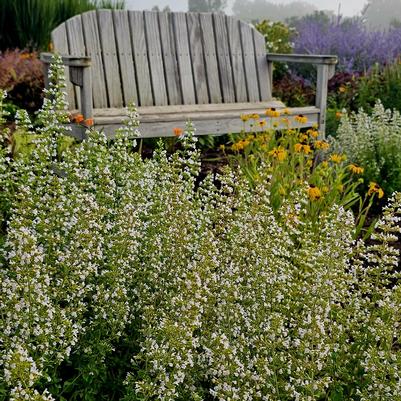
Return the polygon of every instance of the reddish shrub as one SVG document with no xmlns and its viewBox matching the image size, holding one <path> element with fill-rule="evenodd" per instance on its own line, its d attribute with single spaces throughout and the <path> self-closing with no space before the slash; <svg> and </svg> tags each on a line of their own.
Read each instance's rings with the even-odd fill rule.
<svg viewBox="0 0 401 401">
<path fill-rule="evenodd" d="M 7 100 L 22 108 L 26 109 L 31 112 L 37 110 L 42 105 L 42 92 L 44 85 L 44 79 L 42 65 L 36 53 L 31 53 L 24 51 L 14 50 L 11 50 L 0 53 L 0 88 L 5 89 L 8 93 Z"/>
</svg>

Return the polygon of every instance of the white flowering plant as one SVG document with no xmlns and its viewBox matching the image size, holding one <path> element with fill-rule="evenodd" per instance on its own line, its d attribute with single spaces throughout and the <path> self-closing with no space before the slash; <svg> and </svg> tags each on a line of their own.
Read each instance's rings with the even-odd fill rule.
<svg viewBox="0 0 401 401">
<path fill-rule="evenodd" d="M 336 147 L 346 153 L 350 161 L 358 164 L 364 167 L 364 176 L 367 187 L 370 182 L 378 183 L 383 188 L 385 196 L 388 197 L 395 191 L 401 191 L 401 155 L 399 151 L 401 144 L 401 116 L 398 110 L 392 111 L 383 107 L 382 103 L 378 100 L 370 115 L 361 109 L 356 113 L 347 114 L 343 113 L 334 143 Z"/>
<path fill-rule="evenodd" d="M 7 228 L 0 256 L 0 399 L 16 401 L 84 400 L 165 401 L 302 400 L 401 400 L 401 361 L 400 338 L 401 300 L 398 252 L 392 245 L 400 231 L 401 195 L 395 193 L 378 224 L 371 244 L 353 240 L 354 217 L 336 204 L 315 223 L 308 220 L 309 197 L 302 187 L 274 213 L 270 204 L 269 173 L 261 168 L 258 184 L 252 187 L 242 173 L 227 167 L 221 173 L 199 180 L 200 156 L 190 123 L 182 139 L 182 149 L 169 157 L 161 146 L 152 158 L 144 160 L 133 150 L 138 124 L 138 114 L 131 108 L 129 123 L 118 132 L 115 141 L 107 141 L 103 134 L 89 129 L 88 139 L 57 154 L 57 138 L 65 133 L 63 98 L 53 93 L 53 109 L 45 104 L 49 124 L 30 157 L 10 161 L 4 154 L 0 160 L 2 197 L 7 200 Z M 58 60 L 52 70 L 62 70 Z"/>
</svg>

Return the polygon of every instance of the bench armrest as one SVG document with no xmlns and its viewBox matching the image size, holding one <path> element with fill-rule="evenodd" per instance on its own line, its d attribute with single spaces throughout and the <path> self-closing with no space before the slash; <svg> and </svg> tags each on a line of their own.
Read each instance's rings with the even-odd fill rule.
<svg viewBox="0 0 401 401">
<path fill-rule="evenodd" d="M 337 56 L 331 55 L 321 55 L 299 54 L 282 54 L 270 53 L 266 56 L 268 61 L 273 62 L 289 62 L 310 64 L 331 65 L 336 65 L 338 61 Z"/>
<path fill-rule="evenodd" d="M 273 69 L 272 66 L 273 62 L 290 62 L 308 64 L 317 64 L 317 74 L 316 93 L 315 106 L 320 109 L 319 120 L 319 130 L 323 136 L 325 131 L 326 109 L 327 104 L 328 82 L 330 78 L 332 78 L 335 72 L 335 66 L 338 61 L 337 56 L 331 55 L 320 55 L 298 54 L 277 54 L 271 53 L 266 55 L 266 59 L 269 66 L 270 76 L 269 78 L 272 84 L 272 73 Z"/>
<path fill-rule="evenodd" d="M 68 74 L 70 82 L 73 84 L 80 87 L 80 96 L 81 102 L 80 113 L 86 118 L 93 118 L 92 91 L 92 81 L 90 65 L 91 67 L 91 58 L 87 56 L 83 56 L 61 55 L 62 61 L 65 66 L 68 67 Z M 41 53 L 40 58 L 44 64 L 45 82 L 46 87 L 48 87 L 48 74 L 50 65 L 53 61 L 54 53 Z"/>
</svg>

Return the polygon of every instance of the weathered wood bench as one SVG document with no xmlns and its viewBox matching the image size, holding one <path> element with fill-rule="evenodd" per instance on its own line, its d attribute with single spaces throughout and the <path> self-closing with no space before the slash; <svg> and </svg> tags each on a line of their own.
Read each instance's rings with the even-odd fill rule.
<svg viewBox="0 0 401 401">
<path fill-rule="evenodd" d="M 52 33 L 53 50 L 63 56 L 68 80 L 68 98 L 71 109 L 79 111 L 86 118 L 94 118 L 95 126 L 111 135 L 125 117 L 124 107 L 133 102 L 137 105 L 141 120 L 141 135 L 145 137 L 172 136 L 174 127 L 184 127 L 187 120 L 193 121 L 197 135 L 238 132 L 244 127 L 239 114 L 248 113 L 264 113 L 267 108 L 283 109 L 286 105 L 272 98 L 272 82 L 273 62 L 284 62 L 311 63 L 317 65 L 317 89 L 315 106 L 291 109 L 292 126 L 311 126 L 317 123 L 324 134 L 328 79 L 333 75 L 337 57 L 329 56 L 266 54 L 264 37 L 251 26 L 230 16 L 218 13 L 151 12 L 98 10 L 75 16 L 58 26 Z M 47 66 L 51 62 L 52 54 L 45 53 L 40 56 Z M 301 124 L 293 119 L 298 114 L 304 115 L 309 121 Z"/>
</svg>

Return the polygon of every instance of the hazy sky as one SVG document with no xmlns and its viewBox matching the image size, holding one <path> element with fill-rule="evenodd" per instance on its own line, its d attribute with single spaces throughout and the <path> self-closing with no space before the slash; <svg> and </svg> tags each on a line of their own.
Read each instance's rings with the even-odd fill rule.
<svg viewBox="0 0 401 401">
<path fill-rule="evenodd" d="M 303 0 L 312 4 L 321 9 L 328 9 L 337 12 L 340 3 L 341 14 L 348 16 L 359 14 L 367 0 Z M 126 0 L 129 8 L 140 9 L 149 9 L 155 5 L 159 5 L 159 7 L 163 7 L 169 4 L 172 10 L 180 10 L 185 11 L 187 8 L 187 0 Z M 267 0 L 279 4 L 284 4 L 289 3 L 293 0 Z M 235 0 L 228 0 L 228 4 L 232 4 Z"/>
</svg>

